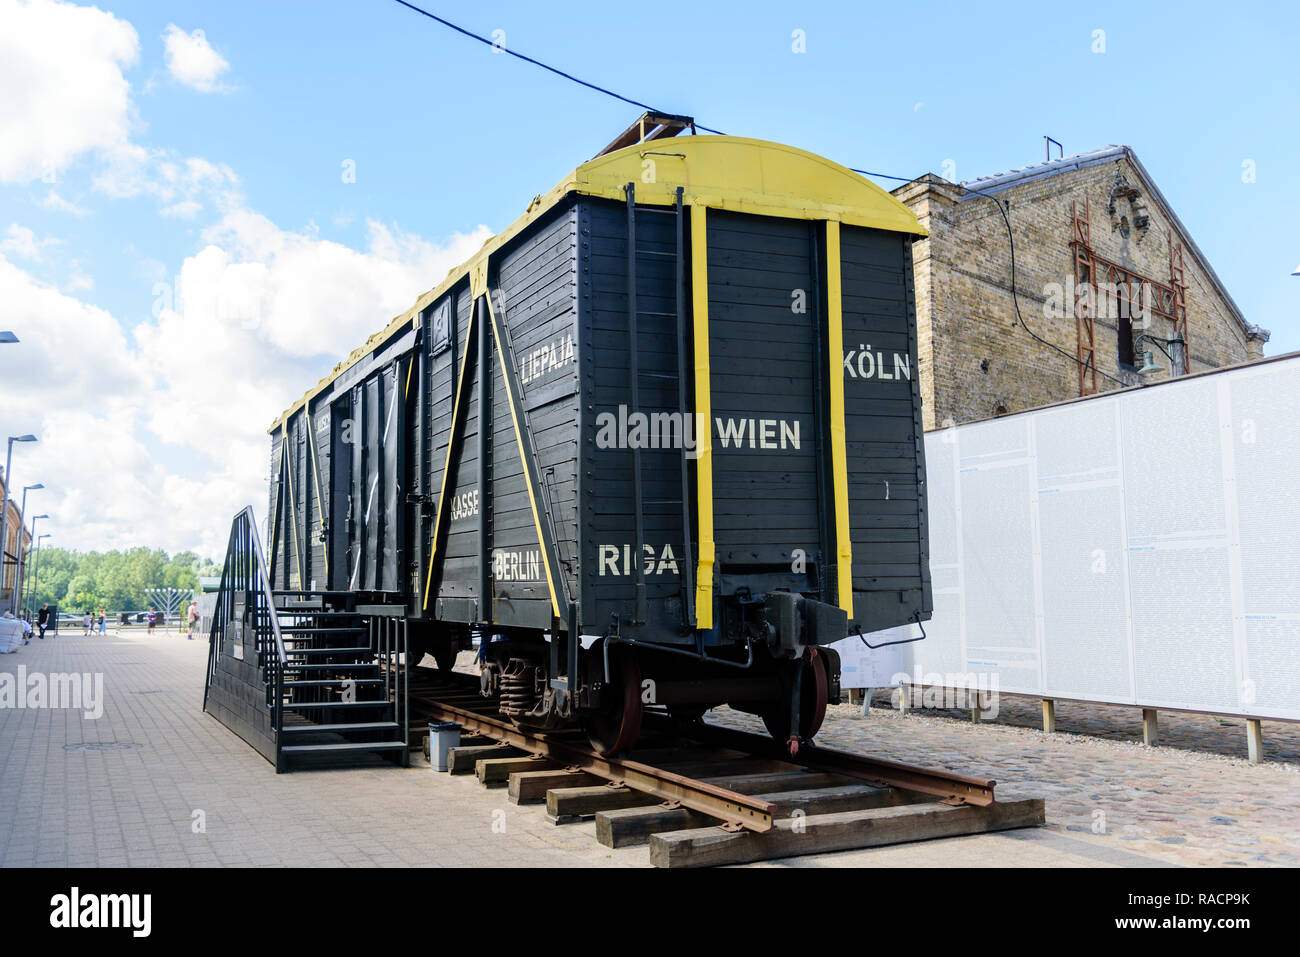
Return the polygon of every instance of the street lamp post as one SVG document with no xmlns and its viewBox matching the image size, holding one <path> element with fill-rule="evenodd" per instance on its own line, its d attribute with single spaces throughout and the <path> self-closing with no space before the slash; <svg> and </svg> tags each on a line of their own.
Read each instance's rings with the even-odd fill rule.
<svg viewBox="0 0 1300 957">
<path fill-rule="evenodd" d="M 50 537 L 50 533 L 44 533 L 36 539 L 36 550 L 34 560 L 32 595 L 37 594 L 38 586 L 40 541 L 46 537 Z M 55 624 L 55 631 L 57 635 L 57 621 Z"/>
<path fill-rule="evenodd" d="M 25 529 L 25 508 L 27 493 L 31 490 L 39 490 L 44 488 L 42 483 L 23 486 L 22 504 L 20 508 L 20 519 L 17 546 L 17 568 L 15 578 L 15 587 L 11 593 L 10 610 L 17 614 L 21 612 L 20 598 L 21 600 L 24 565 L 24 549 L 22 541 L 22 535 Z"/>
<path fill-rule="evenodd" d="M 36 524 L 38 520 L 50 518 L 47 514 L 33 516 L 29 539 L 32 543 L 32 547 L 29 551 L 36 547 L 37 543 L 36 534 Z M 22 610 L 22 606 L 23 596 L 28 594 L 24 581 L 21 582 L 22 592 L 20 592 L 20 600 L 19 609 Z M 34 585 L 30 594 L 35 595 Z"/>
<path fill-rule="evenodd" d="M 7 535 L 9 492 L 11 485 L 11 471 L 12 449 L 14 442 L 34 442 L 38 440 L 32 433 L 20 436 L 9 436 L 8 441 L 6 463 L 4 474 L 4 489 L 3 502 L 0 506 L 2 513 L 0 517 L 0 586 L 4 585 L 5 559 L 8 544 Z M 10 599 L 12 604 L 13 595 L 11 590 Z M 15 573 L 15 587 L 17 582 Z"/>
</svg>

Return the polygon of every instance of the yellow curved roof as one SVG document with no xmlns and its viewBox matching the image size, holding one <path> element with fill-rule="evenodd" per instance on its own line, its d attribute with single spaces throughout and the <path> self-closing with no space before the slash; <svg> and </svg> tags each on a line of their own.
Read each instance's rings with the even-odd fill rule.
<svg viewBox="0 0 1300 957">
<path fill-rule="evenodd" d="M 683 203 L 752 214 L 811 220 L 825 220 L 923 236 L 927 234 L 911 211 L 889 193 L 858 174 L 827 159 L 787 145 L 738 137 L 703 135 L 651 140 L 603 155 L 579 166 L 546 194 L 534 198 L 523 216 L 484 243 L 471 259 L 451 270 L 442 282 L 419 297 L 412 307 L 350 354 L 272 424 L 271 432 L 336 378 L 406 326 L 415 326 L 421 311 L 469 274 L 479 286 L 488 257 L 571 193 L 623 201 L 625 184 L 633 181 L 638 204 L 673 205 L 677 186 L 683 187 Z"/>
</svg>

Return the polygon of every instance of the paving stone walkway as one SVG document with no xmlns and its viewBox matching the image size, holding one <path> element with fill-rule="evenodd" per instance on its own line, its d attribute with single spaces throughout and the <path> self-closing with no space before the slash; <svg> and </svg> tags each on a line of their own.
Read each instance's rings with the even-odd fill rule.
<svg viewBox="0 0 1300 957">
<path fill-rule="evenodd" d="M 82 709 L 0 707 L 0 866 L 420 865 L 425 866 L 648 866 L 646 848 L 606 849 L 596 842 L 592 823 L 552 827 L 539 807 L 514 807 L 501 790 L 485 791 L 474 779 L 433 773 L 424 765 L 276 774 L 264 759 L 201 709 L 207 642 L 126 629 L 103 637 L 65 636 L 31 644 L 0 658 L 0 673 L 82 673 L 103 675 L 103 716 L 88 718 Z M 877 710 L 864 719 L 855 705 L 831 707 L 823 743 L 997 778 L 1000 795 L 1047 796 L 1048 828 L 776 861 L 778 866 L 1107 866 L 1216 863 L 1296 864 L 1300 846 L 1296 767 L 1274 764 L 1255 767 L 1226 757 L 1068 734 L 1051 736 L 1008 725 L 973 726 L 961 719 Z M 721 708 L 711 720 L 743 724 L 747 717 Z M 1106 835 L 1090 833 L 1097 809 L 1105 813 Z"/>
<path fill-rule="evenodd" d="M 88 720 L 81 711 L 0 709 L 0 866 L 414 865 L 555 867 L 645 863 L 645 849 L 608 850 L 596 843 L 593 834 L 550 826 L 537 808 L 510 806 L 503 790 L 487 791 L 474 781 L 431 772 L 427 765 L 400 770 L 391 766 L 276 774 L 268 762 L 201 709 L 207 643 L 161 633 L 151 638 L 133 630 L 117 636 L 37 640 L 0 659 L 0 671 L 103 673 L 105 708 L 101 718 Z"/>
<path fill-rule="evenodd" d="M 878 691 L 866 717 L 857 705 L 832 705 L 817 741 L 823 745 L 995 779 L 998 798 L 1045 797 L 1048 826 L 1035 832 L 1015 832 L 1015 839 L 1027 842 L 1028 859 L 1017 853 L 990 863 L 1030 863 L 1037 849 L 1058 838 L 1077 855 L 1096 854 L 1098 863 L 1137 863 L 1126 855 L 1142 855 L 1144 864 L 1236 866 L 1297 866 L 1300 857 L 1300 726 L 1265 722 L 1266 754 L 1282 758 L 1251 766 L 1245 757 L 1244 721 L 1160 711 L 1160 747 L 1142 745 L 1140 710 L 1062 702 L 1057 705 L 1057 732 L 1042 733 L 1040 700 L 1002 695 L 996 723 L 972 724 L 968 713 L 954 710 L 913 710 L 903 714 L 889 707 L 889 695 Z M 762 725 L 748 715 L 719 708 L 709 718 L 721 724 L 754 729 Z"/>
</svg>

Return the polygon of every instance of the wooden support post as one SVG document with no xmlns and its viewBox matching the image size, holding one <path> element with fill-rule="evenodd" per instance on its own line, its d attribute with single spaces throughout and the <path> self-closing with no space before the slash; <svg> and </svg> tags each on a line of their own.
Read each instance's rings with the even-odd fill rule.
<svg viewBox="0 0 1300 957">
<path fill-rule="evenodd" d="M 996 803 L 985 807 L 957 806 L 935 803 L 824 814 L 809 814 L 798 819 L 778 819 L 772 831 L 761 834 L 745 831 L 727 833 L 714 826 L 652 834 L 649 839 L 651 865 L 659 867 L 695 867 L 745 863 L 804 854 L 881 846 L 891 844 L 1044 825 L 1045 819 L 1043 799 L 1028 799 Z"/>
<path fill-rule="evenodd" d="M 848 689 L 848 702 L 851 704 L 860 704 L 863 696 L 863 689 Z"/>
<path fill-rule="evenodd" d="M 1262 751 L 1262 722 L 1258 719 L 1247 719 L 1247 730 L 1249 759 L 1251 764 L 1258 764 L 1263 760 Z"/>
<path fill-rule="evenodd" d="M 898 699 L 898 710 L 902 713 L 906 713 L 910 697 L 910 686 L 904 683 L 899 685 L 897 689 Z"/>
<path fill-rule="evenodd" d="M 982 713 L 982 707 L 978 690 L 970 690 L 968 693 L 968 702 L 970 706 L 971 717 L 972 723 L 977 724 L 981 723 Z"/>
<path fill-rule="evenodd" d="M 1052 699 L 1043 699 L 1042 704 L 1042 710 L 1043 732 L 1052 734 L 1055 730 L 1055 701 Z"/>
<path fill-rule="evenodd" d="M 605 785 L 548 790 L 546 794 L 547 815 L 557 823 L 566 823 L 590 817 L 597 812 L 625 807 L 653 805 L 661 802 L 659 798 L 624 787 L 616 788 Z"/>
<path fill-rule="evenodd" d="M 525 757 L 525 751 L 505 745 L 473 745 L 448 749 L 448 769 L 450 774 L 466 774 L 475 772 L 477 761 L 486 758 L 511 757 Z"/>
<path fill-rule="evenodd" d="M 601 782 L 596 776 L 581 771 L 557 770 L 513 772 L 509 775 L 507 784 L 509 800 L 516 805 L 546 802 L 548 791 L 558 789 L 599 786 Z"/>
<path fill-rule="evenodd" d="M 525 757 L 480 759 L 476 762 L 476 773 L 480 782 L 487 787 L 507 787 L 510 775 L 517 772 L 544 770 L 557 770 L 558 766 L 555 762 L 535 755 L 530 755 Z"/>
<path fill-rule="evenodd" d="M 1142 713 L 1143 727 L 1143 740 L 1145 745 L 1153 747 L 1158 746 L 1158 734 L 1157 713 L 1155 709 L 1143 709 Z"/>
</svg>

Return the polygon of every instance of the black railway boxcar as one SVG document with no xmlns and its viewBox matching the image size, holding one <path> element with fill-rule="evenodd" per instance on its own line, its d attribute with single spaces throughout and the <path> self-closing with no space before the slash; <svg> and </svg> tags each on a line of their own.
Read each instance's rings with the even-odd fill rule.
<svg viewBox="0 0 1300 957">
<path fill-rule="evenodd" d="M 812 736 L 839 689 L 839 661 L 830 642 L 928 617 L 931 611 L 911 241 L 924 232 L 908 209 L 866 179 L 830 161 L 784 145 L 725 136 L 692 136 L 630 145 L 583 164 L 294 404 L 271 428 L 270 558 L 276 588 L 350 593 L 406 606 L 413 662 L 428 653 L 448 669 L 474 630 L 491 639 L 482 685 L 517 723 L 546 728 L 581 723 L 604 753 L 631 748 L 649 705 L 690 721 L 723 702 L 761 716 L 772 734 L 795 747 Z"/>
</svg>

